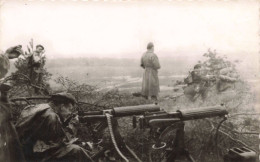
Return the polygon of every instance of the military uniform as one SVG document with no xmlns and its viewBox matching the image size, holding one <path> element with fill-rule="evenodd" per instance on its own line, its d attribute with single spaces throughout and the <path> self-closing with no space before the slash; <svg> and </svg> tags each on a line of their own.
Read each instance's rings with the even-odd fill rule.
<svg viewBox="0 0 260 162">
<path fill-rule="evenodd" d="M 153 97 L 157 98 L 160 91 L 158 73 L 158 68 L 159 70 L 161 66 L 160 65 L 159 60 L 157 56 L 153 51 L 153 49 L 148 49 L 147 52 L 144 53 L 141 59 L 141 67 L 145 68 L 144 69 L 142 85 L 142 95 L 149 98 L 149 97 Z M 152 48 L 154 44 L 150 43 L 147 45 L 151 47 L 148 48 Z"/>
<path fill-rule="evenodd" d="M 200 69 L 200 66 L 196 65 L 191 73 L 192 83 L 191 83 L 184 89 L 184 93 L 186 97 L 193 101 L 197 98 L 194 97 L 198 94 L 200 94 L 203 100 L 204 98 L 205 100 L 207 93 L 206 95 L 207 89 L 206 84 L 208 83 L 204 82 L 208 79 L 202 75 L 200 70 L 194 70 L 196 69 Z"/>
<path fill-rule="evenodd" d="M 68 137 L 64 131 L 66 127 L 64 123 L 70 114 L 70 110 L 61 109 L 60 113 L 53 109 L 52 104 L 41 104 L 34 106 L 30 106 L 26 108 L 22 111 L 19 119 L 16 126 L 19 137 L 22 144 L 24 153 L 26 160 L 31 161 L 74 161 L 83 162 L 92 161 L 87 152 L 82 148 L 77 145 L 70 143 Z M 52 100 L 56 100 L 67 102 L 71 102 L 75 100 L 73 96 L 65 93 L 63 93 L 52 96 Z"/>
<path fill-rule="evenodd" d="M 220 70 L 218 78 L 216 83 L 216 87 L 218 91 L 218 92 L 222 92 L 228 89 L 229 88 L 231 88 L 234 84 L 234 82 L 236 82 L 238 78 L 238 73 L 237 75 L 231 67 L 227 67 L 225 68 L 224 68 Z"/>
<path fill-rule="evenodd" d="M 3 78 L 1 82 L 0 80 L 0 93 L 1 91 L 0 100 L 0 161 L 10 162 L 25 161 L 20 142 L 18 138 L 17 133 L 14 126 L 12 122 L 12 117 L 10 103 L 9 105 L 7 95 L 9 88 L 10 90 L 10 85 L 3 83 Z M 8 49 L 5 54 L 3 53 L 0 54 L 0 79 L 4 77 L 8 71 L 10 67 L 9 57 L 10 58 L 14 58 L 19 56 L 19 51 L 20 53 L 18 46 L 16 46 Z"/>
</svg>

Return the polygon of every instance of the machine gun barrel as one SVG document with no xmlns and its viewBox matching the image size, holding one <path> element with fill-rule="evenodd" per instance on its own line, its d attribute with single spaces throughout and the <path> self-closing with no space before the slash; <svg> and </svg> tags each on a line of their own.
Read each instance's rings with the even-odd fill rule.
<svg viewBox="0 0 260 162">
<path fill-rule="evenodd" d="M 96 121 L 105 120 L 106 118 L 105 113 L 109 113 L 115 117 L 121 117 L 139 115 L 144 115 L 145 113 L 154 112 L 159 112 L 160 110 L 160 106 L 154 104 L 150 104 L 148 105 L 130 106 L 122 107 L 118 107 L 111 109 L 100 111 L 81 112 L 79 112 L 79 120 L 82 122 L 92 122 Z"/>
<path fill-rule="evenodd" d="M 220 116 L 220 117 L 228 114 L 227 110 L 222 106 L 220 105 L 216 106 L 215 106 L 200 108 L 189 109 L 183 110 L 177 110 L 178 113 L 179 111 L 179 115 L 180 119 L 185 121 L 186 120 L 202 119 L 204 118 L 215 117 Z"/>
<path fill-rule="evenodd" d="M 215 117 L 220 116 L 218 117 L 224 116 L 228 114 L 227 110 L 222 106 L 221 105 L 219 106 L 214 106 L 201 108 L 197 108 L 181 110 L 177 110 L 176 112 L 172 112 L 168 113 L 168 117 L 164 115 L 163 117 L 158 115 L 159 116 L 153 116 L 149 122 L 149 126 L 158 126 L 167 124 L 171 124 L 175 123 L 179 121 L 183 121 L 199 119 L 207 118 L 211 117 Z"/>
<path fill-rule="evenodd" d="M 135 115 L 142 115 L 147 112 L 155 112 L 160 111 L 160 106 L 154 104 L 150 104 L 148 105 L 143 105 L 133 106 L 119 107 L 113 108 L 113 115 L 116 117 L 130 116 Z"/>
</svg>

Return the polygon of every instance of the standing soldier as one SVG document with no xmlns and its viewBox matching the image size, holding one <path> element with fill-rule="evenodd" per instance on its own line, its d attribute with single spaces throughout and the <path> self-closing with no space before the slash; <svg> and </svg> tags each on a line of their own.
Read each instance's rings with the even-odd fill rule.
<svg viewBox="0 0 260 162">
<path fill-rule="evenodd" d="M 30 59 L 29 63 L 31 68 L 31 77 L 30 75 L 31 79 L 33 80 L 38 81 L 39 84 L 41 80 L 41 69 L 42 69 L 45 62 L 44 47 L 42 45 L 38 45 L 37 44 L 35 52 L 34 50 L 31 56 L 30 55 Z M 33 72 L 34 74 L 35 72 L 35 76 L 33 76 Z M 33 79 L 32 78 L 32 77 L 35 78 Z"/>
<path fill-rule="evenodd" d="M 142 94 L 145 98 L 149 99 L 153 98 L 157 100 L 158 94 L 160 90 L 159 88 L 158 69 L 160 69 L 160 66 L 159 61 L 157 56 L 154 52 L 154 47 L 153 43 L 150 42 L 147 46 L 147 52 L 144 53 L 141 59 L 141 67 L 145 69 L 144 72 L 143 76 L 142 89 Z"/>
<path fill-rule="evenodd" d="M 42 45 L 38 45 L 37 44 L 36 49 L 29 57 L 30 76 L 30 78 L 31 80 L 39 85 L 41 85 L 42 79 L 42 70 L 45 63 L 44 47 Z M 39 91 L 39 89 L 37 89 L 36 88 L 35 93 L 38 93 Z"/>
<path fill-rule="evenodd" d="M 10 68 L 10 64 L 9 59 L 17 58 L 19 55 L 23 53 L 21 44 L 17 46 L 13 47 L 12 47 L 8 49 L 5 53 L 0 53 L 0 80 L 0 92 L 1 92 L 0 99 L 0 161 L 10 162 L 23 161 L 24 161 L 24 157 L 22 152 L 21 147 L 16 131 L 12 122 L 12 119 L 11 108 L 8 102 L 8 90 L 11 88 L 9 84 L 6 83 L 4 79 L 2 79 L 6 74 Z"/>
</svg>

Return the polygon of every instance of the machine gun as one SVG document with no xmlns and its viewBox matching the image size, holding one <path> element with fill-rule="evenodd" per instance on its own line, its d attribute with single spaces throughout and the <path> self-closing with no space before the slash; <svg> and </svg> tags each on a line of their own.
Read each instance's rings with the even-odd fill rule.
<svg viewBox="0 0 260 162">
<path fill-rule="evenodd" d="M 154 112 L 150 112 L 146 113 L 142 116 L 139 119 L 139 124 L 140 128 L 159 127 L 167 126 L 175 123 L 178 122 L 190 120 L 201 119 L 206 118 L 215 117 L 219 116 L 222 117 L 228 114 L 227 110 L 222 105 L 218 106 L 216 106 L 200 108 L 195 108 L 180 110 L 175 111 L 177 112 L 167 112 L 163 110 Z M 133 126 L 136 127 L 137 119 L 138 118 L 134 118 L 133 122 Z"/>
<path fill-rule="evenodd" d="M 142 129 L 149 128 L 156 130 L 160 135 L 154 137 L 156 142 L 152 147 L 153 150 L 163 150 L 163 152 L 159 155 L 158 159 L 154 157 L 150 157 L 150 161 L 159 161 L 174 162 L 177 158 L 185 156 L 189 161 L 193 162 L 195 161 L 188 152 L 185 148 L 184 143 L 184 121 L 188 121 L 192 120 L 217 117 L 221 117 L 224 119 L 220 123 L 218 127 L 220 127 L 220 124 L 225 120 L 228 113 L 224 106 L 220 105 L 221 106 L 214 106 L 210 107 L 198 108 L 182 110 L 178 110 L 175 112 L 168 112 L 164 111 L 147 113 L 139 118 L 139 124 Z M 176 131 L 175 139 L 171 139 L 167 143 L 162 140 L 166 135 L 166 134 L 172 130 Z M 132 121 L 135 123 L 138 121 L 136 119 Z"/>
<path fill-rule="evenodd" d="M 100 145 L 102 142 L 102 138 L 104 129 L 108 127 L 112 143 L 113 143 L 114 147 L 117 152 L 121 157 L 123 159 L 128 162 L 129 160 L 125 157 L 121 151 L 121 149 L 125 150 L 131 154 L 136 160 L 134 161 L 141 161 L 137 156 L 125 143 L 119 132 L 117 118 L 122 117 L 137 115 L 144 115 L 147 113 L 156 112 L 160 111 L 160 107 L 157 105 L 152 105 L 129 106 L 125 107 L 118 107 L 111 109 L 99 111 L 95 111 L 85 112 L 80 111 L 78 112 L 79 118 L 80 123 L 85 123 L 87 127 L 91 130 L 91 136 L 93 140 L 93 145 Z M 97 160 L 106 150 L 106 148 L 101 148 L 97 153 L 92 156 L 92 159 Z M 93 127 L 94 123 L 97 123 L 97 125 Z"/>
</svg>

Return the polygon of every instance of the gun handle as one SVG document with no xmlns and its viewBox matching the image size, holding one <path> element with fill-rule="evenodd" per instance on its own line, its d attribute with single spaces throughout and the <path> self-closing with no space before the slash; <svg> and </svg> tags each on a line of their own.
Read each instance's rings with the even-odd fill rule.
<svg viewBox="0 0 260 162">
<path fill-rule="evenodd" d="M 169 118 L 167 119 L 153 119 L 149 121 L 149 126 L 154 127 L 159 127 L 168 126 L 175 123 L 180 121 L 180 119 L 178 118 Z"/>
</svg>

